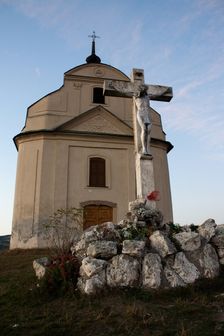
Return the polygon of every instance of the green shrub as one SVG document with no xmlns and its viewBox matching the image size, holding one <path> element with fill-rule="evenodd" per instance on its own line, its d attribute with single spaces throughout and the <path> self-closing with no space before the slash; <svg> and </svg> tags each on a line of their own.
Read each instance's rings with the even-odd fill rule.
<svg viewBox="0 0 224 336">
<path fill-rule="evenodd" d="M 198 225 L 196 225 L 192 223 L 191 225 L 190 223 L 190 228 L 192 232 L 197 232 L 198 228 Z"/>
<path fill-rule="evenodd" d="M 174 234 L 180 233 L 181 231 L 181 226 L 178 224 L 176 224 L 171 222 L 169 223 L 168 223 L 170 230 L 170 235 L 172 236 Z"/>
<path fill-rule="evenodd" d="M 141 240 L 146 238 L 147 236 L 148 238 L 148 229 L 145 227 L 137 227 L 135 224 L 131 223 L 126 226 L 126 227 L 121 230 L 121 235 L 123 240 L 127 239 L 132 240 Z"/>
</svg>

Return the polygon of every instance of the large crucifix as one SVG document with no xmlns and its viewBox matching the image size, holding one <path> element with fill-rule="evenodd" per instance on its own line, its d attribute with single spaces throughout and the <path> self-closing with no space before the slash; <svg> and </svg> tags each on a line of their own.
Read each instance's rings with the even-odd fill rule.
<svg viewBox="0 0 224 336">
<path fill-rule="evenodd" d="M 168 102 L 173 98 L 172 87 L 156 85 L 148 85 L 144 83 L 144 70 L 140 69 L 132 69 L 131 81 L 113 80 L 104 80 L 104 95 L 110 96 L 125 97 L 129 98 L 133 97 L 133 113 L 134 133 L 135 151 L 136 155 L 135 159 L 136 165 L 136 173 L 137 195 L 137 199 L 145 199 L 147 194 L 155 190 L 155 184 L 153 166 L 153 157 L 151 153 L 150 143 L 151 139 L 151 130 L 152 124 L 150 114 L 150 100 L 164 101 Z M 155 206 L 155 202 L 151 204 Z"/>
</svg>

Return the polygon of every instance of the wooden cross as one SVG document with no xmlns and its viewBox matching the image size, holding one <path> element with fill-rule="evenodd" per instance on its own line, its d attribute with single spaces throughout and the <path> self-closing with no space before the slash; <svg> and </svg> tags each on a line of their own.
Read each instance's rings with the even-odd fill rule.
<svg viewBox="0 0 224 336">
<path fill-rule="evenodd" d="M 134 100 L 133 105 L 134 140 L 135 141 L 136 161 L 136 174 L 137 194 L 137 198 L 141 199 L 146 197 L 147 194 L 155 190 L 155 186 L 152 157 L 149 147 L 150 145 L 150 141 L 151 125 L 149 109 L 150 105 L 150 100 L 163 101 L 169 102 L 173 96 L 172 87 L 157 85 L 148 85 L 144 83 L 144 69 L 132 69 L 131 81 L 113 80 L 104 80 L 104 95 L 109 96 L 124 97 L 129 98 L 133 97 Z M 143 114 L 142 121 L 139 116 Z M 140 111 L 141 105 L 143 106 L 142 111 Z M 144 103 L 139 102 L 141 98 Z M 136 107 L 138 108 L 136 117 Z M 144 113 L 149 116 L 144 117 Z M 148 146 L 144 143 L 148 141 Z"/>
<path fill-rule="evenodd" d="M 127 81 L 117 80 L 104 80 L 104 95 L 109 96 L 113 96 L 130 98 L 135 96 L 135 95 L 139 89 L 139 85 L 143 84 L 147 87 L 147 92 L 149 96 L 150 100 L 163 101 L 169 102 L 173 96 L 172 87 L 157 85 L 150 85 L 144 84 L 144 72 L 143 69 L 133 69 L 131 78 L 131 82 Z"/>
</svg>

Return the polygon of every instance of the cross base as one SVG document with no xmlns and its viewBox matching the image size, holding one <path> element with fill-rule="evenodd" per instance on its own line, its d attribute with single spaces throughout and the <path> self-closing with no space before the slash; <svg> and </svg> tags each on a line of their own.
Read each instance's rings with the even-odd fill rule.
<svg viewBox="0 0 224 336">
<path fill-rule="evenodd" d="M 144 155 L 137 153 L 136 154 L 135 160 L 136 162 L 136 177 L 137 195 L 137 199 L 141 200 L 142 199 L 146 200 L 146 196 L 151 192 L 155 190 L 154 172 L 153 165 L 153 159 L 152 155 Z M 155 200 L 150 202 L 151 207 L 156 208 L 156 204 Z"/>
</svg>

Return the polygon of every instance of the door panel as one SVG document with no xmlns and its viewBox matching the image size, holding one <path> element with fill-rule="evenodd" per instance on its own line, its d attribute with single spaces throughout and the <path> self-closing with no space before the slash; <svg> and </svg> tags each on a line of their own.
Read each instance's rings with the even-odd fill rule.
<svg viewBox="0 0 224 336">
<path fill-rule="evenodd" d="M 85 229 L 91 226 L 104 223 L 105 222 L 112 221 L 113 219 L 113 208 L 109 207 L 110 206 L 98 205 L 89 205 L 84 208 L 84 229 Z"/>
</svg>

